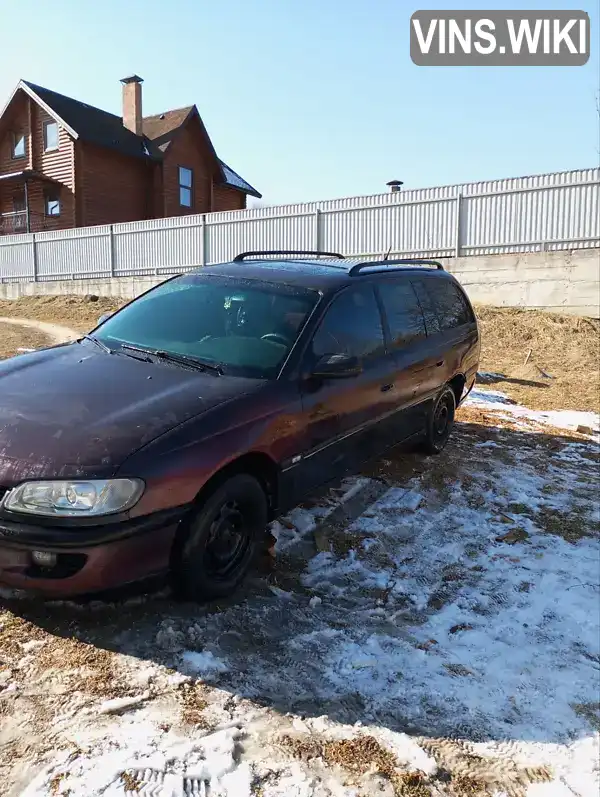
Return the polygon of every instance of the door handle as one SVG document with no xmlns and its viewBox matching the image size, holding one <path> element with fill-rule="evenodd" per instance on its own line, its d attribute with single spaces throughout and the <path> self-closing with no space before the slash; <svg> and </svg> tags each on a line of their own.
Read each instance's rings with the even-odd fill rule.
<svg viewBox="0 0 600 797">
<path fill-rule="evenodd" d="M 388 384 L 385 384 L 381 386 L 381 392 L 387 392 L 393 389 L 394 388 L 394 384 L 392 383 Z"/>
<path fill-rule="evenodd" d="M 444 365 L 444 360 L 441 360 L 436 363 L 436 367 L 440 367 Z"/>
</svg>

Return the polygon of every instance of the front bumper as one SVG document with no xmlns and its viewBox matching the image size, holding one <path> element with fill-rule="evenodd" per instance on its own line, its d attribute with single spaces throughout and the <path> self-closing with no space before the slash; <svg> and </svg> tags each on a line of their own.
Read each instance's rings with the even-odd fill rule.
<svg viewBox="0 0 600 797">
<path fill-rule="evenodd" d="M 70 597 L 112 589 L 166 572 L 169 566 L 170 556 L 175 535 L 186 508 L 180 507 L 147 516 L 101 526 L 65 526 L 33 525 L 0 517 L 0 584 L 50 597 Z M 31 555 L 34 550 L 56 554 L 56 566 L 44 569 L 34 564 Z"/>
</svg>

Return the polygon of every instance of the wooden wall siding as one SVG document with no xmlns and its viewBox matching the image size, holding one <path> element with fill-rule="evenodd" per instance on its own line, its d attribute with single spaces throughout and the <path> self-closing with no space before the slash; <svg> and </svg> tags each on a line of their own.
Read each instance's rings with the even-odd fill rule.
<svg viewBox="0 0 600 797">
<path fill-rule="evenodd" d="M 0 174 L 6 174 L 27 169 L 33 169 L 42 173 L 58 183 L 60 188 L 61 214 L 56 217 L 46 217 L 44 191 L 47 184 L 34 180 L 28 182 L 28 189 L 32 231 L 60 229 L 76 226 L 74 187 L 74 142 L 66 130 L 59 126 L 59 148 L 51 152 L 44 152 L 43 122 L 53 119 L 24 93 L 15 97 L 13 105 L 9 110 L 0 137 Z M 0 193 L 0 213 L 12 213 L 14 209 L 14 198 L 25 194 L 23 182 L 12 181 L 8 184 L 3 184 Z M 27 134 L 26 158 L 21 159 L 12 159 L 12 133 L 18 131 Z"/>
<path fill-rule="evenodd" d="M 63 187 L 60 192 L 61 208 L 61 214 L 57 217 L 45 217 L 45 199 L 44 194 L 45 184 L 39 181 L 30 181 L 28 185 L 31 231 L 55 230 L 76 227 L 75 206 L 75 196 L 69 188 Z M 8 184 L 0 184 L 0 213 L 14 213 L 14 197 L 23 196 L 23 183 L 12 182 Z M 7 221 L 6 231 L 26 232 L 24 216 L 21 228 L 16 230 L 12 225 L 16 222 L 12 220 Z"/>
<path fill-rule="evenodd" d="M 215 167 L 214 161 L 203 137 L 199 123 L 196 119 L 191 119 L 186 128 L 180 131 L 166 152 L 163 164 L 163 211 L 161 215 L 166 217 L 211 212 L 211 184 Z M 181 206 L 179 199 L 179 165 L 193 170 L 193 204 L 191 208 Z"/>
<path fill-rule="evenodd" d="M 59 145 L 58 149 L 46 152 L 44 146 L 43 126 L 46 121 L 54 121 L 52 117 L 34 103 L 32 111 L 32 119 L 35 133 L 32 137 L 33 149 L 33 169 L 40 172 L 74 191 L 73 171 L 74 141 L 64 128 L 59 125 Z"/>
<path fill-rule="evenodd" d="M 12 154 L 13 132 L 24 132 L 29 136 L 28 115 L 28 98 L 22 94 L 16 95 L 11 106 L 7 111 L 5 119 L 0 130 L 0 174 L 8 174 L 26 169 L 30 167 L 29 157 L 13 159 Z"/>
<path fill-rule="evenodd" d="M 78 203 L 80 214 L 78 221 L 79 226 L 88 226 L 148 219 L 152 217 L 152 188 L 154 177 L 153 172 L 155 165 L 147 162 L 143 159 L 123 156 L 116 152 L 78 141 L 76 192 L 80 194 Z"/>
<path fill-rule="evenodd" d="M 215 185 L 213 189 L 213 211 L 217 212 L 222 211 L 245 209 L 247 196 L 243 192 L 223 186 Z"/>
</svg>

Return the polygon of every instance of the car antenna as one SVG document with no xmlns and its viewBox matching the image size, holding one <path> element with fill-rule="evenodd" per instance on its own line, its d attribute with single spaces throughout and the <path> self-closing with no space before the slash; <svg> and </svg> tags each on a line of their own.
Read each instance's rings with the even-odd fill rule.
<svg viewBox="0 0 600 797">
<path fill-rule="evenodd" d="M 387 261 L 391 252 L 392 247 L 391 244 L 383 258 L 383 261 Z"/>
</svg>

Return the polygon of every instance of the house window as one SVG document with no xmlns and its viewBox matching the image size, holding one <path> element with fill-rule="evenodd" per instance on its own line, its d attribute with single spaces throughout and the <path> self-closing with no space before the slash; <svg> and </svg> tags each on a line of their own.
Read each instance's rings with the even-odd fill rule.
<svg viewBox="0 0 600 797">
<path fill-rule="evenodd" d="M 45 215 L 48 217 L 55 217 L 60 216 L 61 207 L 60 206 L 60 198 L 58 189 L 48 189 L 44 192 L 45 210 Z"/>
<path fill-rule="evenodd" d="M 52 120 L 44 122 L 43 127 L 44 150 L 47 151 L 58 149 L 59 145 L 58 126 L 56 122 Z"/>
<path fill-rule="evenodd" d="M 180 206 L 191 208 L 192 204 L 193 174 L 191 169 L 179 166 L 179 186 Z"/>
<path fill-rule="evenodd" d="M 12 159 L 24 158 L 26 155 L 26 135 L 23 133 L 13 133 L 12 148 Z"/>
</svg>

